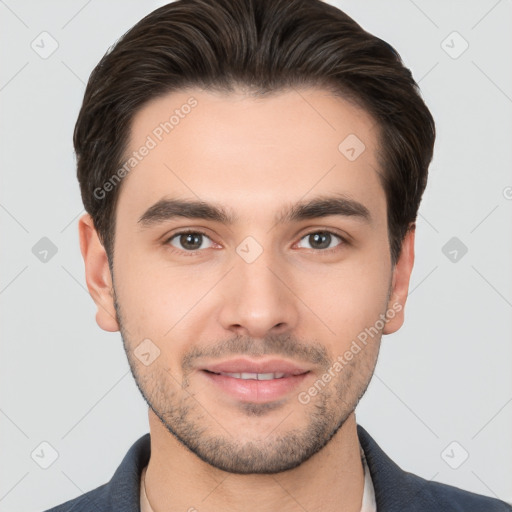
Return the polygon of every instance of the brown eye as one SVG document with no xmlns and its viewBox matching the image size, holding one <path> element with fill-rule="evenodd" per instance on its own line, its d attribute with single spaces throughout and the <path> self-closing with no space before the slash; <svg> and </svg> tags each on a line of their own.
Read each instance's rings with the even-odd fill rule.
<svg viewBox="0 0 512 512">
<path fill-rule="evenodd" d="M 305 247 L 308 248 L 320 250 L 334 249 L 342 243 L 335 244 L 337 238 L 340 242 L 344 242 L 342 237 L 328 231 L 315 231 L 317 232 L 312 232 L 304 236 L 301 240 L 307 240 L 311 247 Z"/>
<path fill-rule="evenodd" d="M 188 231 L 186 232 L 181 232 L 175 234 L 167 240 L 169 244 L 177 249 L 183 250 L 189 252 L 204 249 L 211 246 L 204 247 L 204 243 L 205 239 L 209 239 L 204 233 L 192 231 Z"/>
</svg>

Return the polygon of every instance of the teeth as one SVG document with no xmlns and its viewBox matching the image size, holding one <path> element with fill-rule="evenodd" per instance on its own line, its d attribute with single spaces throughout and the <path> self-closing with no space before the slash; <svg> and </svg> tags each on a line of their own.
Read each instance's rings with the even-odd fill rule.
<svg viewBox="0 0 512 512">
<path fill-rule="evenodd" d="M 279 379 L 284 377 L 286 373 L 234 373 L 220 372 L 220 375 L 223 375 L 235 378 L 246 380 L 252 379 L 253 380 L 266 380 Z"/>
<path fill-rule="evenodd" d="M 279 379 L 284 377 L 286 375 L 283 373 L 260 373 L 262 374 L 257 374 L 257 379 L 260 380 L 266 380 Z"/>
</svg>

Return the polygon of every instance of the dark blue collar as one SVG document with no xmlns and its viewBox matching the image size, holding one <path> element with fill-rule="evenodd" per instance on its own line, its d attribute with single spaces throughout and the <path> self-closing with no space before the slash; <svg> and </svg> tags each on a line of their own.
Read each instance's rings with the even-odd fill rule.
<svg viewBox="0 0 512 512">
<path fill-rule="evenodd" d="M 357 430 L 360 443 L 364 451 L 374 488 L 377 507 L 377 512 L 431 512 L 435 511 L 448 512 L 512 512 L 512 507 L 501 501 L 474 494 L 448 485 L 430 481 L 404 471 L 388 457 L 364 428 L 358 425 Z M 46 512 L 140 512 L 140 479 L 143 468 L 148 464 L 150 457 L 150 434 L 148 433 L 137 440 L 130 448 L 109 482 L 75 499 Z"/>
</svg>

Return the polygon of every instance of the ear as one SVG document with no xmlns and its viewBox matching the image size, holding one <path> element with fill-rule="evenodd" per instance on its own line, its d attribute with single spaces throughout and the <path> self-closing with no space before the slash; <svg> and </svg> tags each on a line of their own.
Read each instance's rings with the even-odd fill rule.
<svg viewBox="0 0 512 512">
<path fill-rule="evenodd" d="M 106 331 L 114 332 L 119 330 L 114 304 L 112 280 L 106 252 L 99 238 L 93 223 L 92 218 L 89 214 L 85 214 L 80 218 L 78 227 L 81 253 L 85 263 L 86 281 L 89 292 L 97 306 L 96 321 L 100 328 Z"/>
<path fill-rule="evenodd" d="M 412 272 L 414 261 L 414 252 L 415 224 L 412 223 L 403 241 L 400 255 L 394 269 L 393 274 L 390 298 L 388 304 L 388 320 L 383 330 L 383 334 L 390 334 L 397 331 L 403 325 L 405 304 L 408 295 L 410 276 Z"/>
</svg>

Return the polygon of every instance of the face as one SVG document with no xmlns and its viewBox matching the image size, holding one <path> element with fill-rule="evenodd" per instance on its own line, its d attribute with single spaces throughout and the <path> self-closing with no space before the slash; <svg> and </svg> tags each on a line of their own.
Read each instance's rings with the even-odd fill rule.
<svg viewBox="0 0 512 512">
<path fill-rule="evenodd" d="M 386 199 L 379 178 L 377 126 L 364 111 L 320 89 L 287 90 L 259 100 L 239 93 L 225 94 L 193 90 L 172 93 L 147 104 L 133 119 L 129 154 L 138 151 L 137 162 L 123 180 L 117 208 L 112 284 L 102 249 L 93 232 L 87 241 L 84 219 L 81 225 L 81 247 L 87 264 L 88 286 L 98 305 L 97 321 L 104 330 L 120 330 L 134 379 L 148 404 L 167 430 L 201 459 L 222 470 L 238 473 L 274 473 L 296 467 L 324 447 L 351 415 L 367 387 L 375 366 L 382 334 L 397 331 L 403 320 L 403 308 L 412 262 L 412 235 L 406 239 L 399 264 L 392 268 L 387 234 Z M 87 250 L 95 241 L 96 251 Z"/>
</svg>

